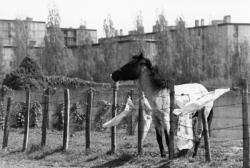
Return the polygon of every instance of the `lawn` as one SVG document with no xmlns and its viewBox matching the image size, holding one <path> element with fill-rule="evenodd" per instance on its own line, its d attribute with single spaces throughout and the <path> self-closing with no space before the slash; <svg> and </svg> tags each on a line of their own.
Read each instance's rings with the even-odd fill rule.
<svg viewBox="0 0 250 168">
<path fill-rule="evenodd" d="M 137 156 L 137 136 L 127 136 L 124 130 L 118 130 L 117 139 L 117 150 L 116 154 L 107 154 L 110 148 L 110 134 L 107 129 L 106 132 L 91 132 L 91 151 L 87 155 L 85 152 L 85 136 L 83 131 L 76 132 L 70 136 L 69 147 L 68 151 L 64 152 L 61 150 L 62 146 L 62 132 L 49 130 L 47 134 L 47 145 L 42 148 L 40 147 L 41 137 L 41 129 L 30 129 L 29 142 L 29 146 L 26 152 L 21 152 L 23 137 L 23 129 L 11 129 L 9 137 L 9 144 L 7 150 L 0 150 L 0 168 L 9 168 L 22 167 L 29 168 L 52 167 L 89 167 L 93 168 L 116 167 L 132 168 L 139 167 L 146 167 L 165 168 L 169 167 L 182 168 L 186 167 L 190 168 L 199 167 L 222 167 L 229 168 L 242 167 L 242 141 L 236 140 L 220 139 L 210 138 L 212 161 L 209 163 L 205 162 L 204 151 L 204 146 L 202 142 L 200 150 L 199 148 L 198 156 L 194 158 L 191 157 L 192 153 L 191 150 L 186 157 L 177 158 L 172 161 L 168 161 L 168 157 L 164 158 L 160 157 L 157 143 L 153 132 L 149 133 L 148 137 L 145 139 L 143 147 L 144 152 L 142 156 Z M 0 129 L 0 137 L 3 137 L 3 131 Z"/>
</svg>

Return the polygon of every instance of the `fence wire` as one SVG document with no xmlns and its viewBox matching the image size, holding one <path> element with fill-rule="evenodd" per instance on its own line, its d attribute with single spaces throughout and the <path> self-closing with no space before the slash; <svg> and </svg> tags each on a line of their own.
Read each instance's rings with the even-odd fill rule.
<svg viewBox="0 0 250 168">
<path fill-rule="evenodd" d="M 94 101 L 92 107 L 93 108 L 102 108 L 103 106 L 97 104 L 97 102 L 105 100 L 99 97 L 102 97 L 100 96 L 107 97 L 105 101 L 110 104 L 106 104 L 106 106 L 110 106 L 109 110 L 110 112 L 112 108 L 111 108 L 113 100 L 112 96 L 113 92 L 112 90 L 107 90 L 103 91 L 99 90 L 95 90 L 94 93 Z M 86 112 L 86 108 L 88 104 L 87 99 L 88 90 L 86 89 L 85 91 L 80 93 L 79 95 L 73 96 L 71 94 L 70 101 L 72 105 L 72 103 L 81 102 L 78 107 L 74 109 L 78 110 L 82 110 L 82 114 Z M 213 128 L 208 131 L 212 133 L 216 131 L 230 130 L 237 129 L 241 129 L 243 128 L 243 124 L 239 124 L 235 125 L 232 125 L 223 127 Z M 232 108 L 238 108 L 240 109 L 242 105 L 242 102 L 234 102 L 232 103 L 219 105 L 219 104 L 214 105 L 213 107 L 214 109 L 219 108 L 229 107 Z M 50 99 L 49 104 L 55 106 L 59 104 L 64 104 L 64 100 L 61 96 L 59 100 L 53 100 L 54 95 L 50 95 Z M 239 138 L 235 138 L 220 140 L 216 140 L 216 142 L 239 141 L 237 140 L 241 141 L 245 139 L 244 138 L 240 137 Z M 137 104 L 140 98 L 139 94 L 135 92 L 134 92 L 132 96 L 134 100 L 135 104 Z M 127 94 L 123 94 L 120 98 L 119 103 L 120 101 L 119 107 L 123 106 L 125 103 L 124 98 L 125 98 Z M 105 133 L 107 134 L 111 134 L 111 129 L 107 128 L 101 128 L 101 131 L 96 131 L 99 132 Z M 128 136 L 127 132 L 116 131 L 117 136 Z M 222 118 L 223 119 L 243 119 L 240 117 L 217 117 L 218 119 Z M 178 123 L 177 128 L 180 126 L 187 128 L 193 128 L 193 127 Z M 148 134 L 155 134 L 155 130 L 151 128 L 147 133 Z M 180 136 L 180 137 L 194 142 L 194 138 L 188 138 L 183 136 L 177 135 Z M 231 95 L 231 97 L 234 98 L 236 97 L 238 98 L 241 96 L 237 94 Z M 0 107 L 5 110 L 6 110 L 7 106 L 5 104 Z M 90 120 L 92 127 L 95 121 L 96 120 L 92 119 Z M 50 108 L 49 113 L 53 113 L 56 111 L 51 109 Z M 177 96 L 185 96 L 188 94 L 181 94 L 179 95 L 174 95 Z M 119 128 L 124 129 L 124 126 L 117 126 L 118 130 Z M 41 105 L 44 106 L 46 102 L 40 102 Z M 140 109 L 136 106 L 134 110 L 138 111 Z M 61 95 L 65 92 L 61 91 L 60 93 Z M 123 124 L 128 127 L 129 122 L 128 124 Z M 245 138 L 249 139 L 250 135 L 249 133 L 249 136 Z M 40 92 L 42 98 L 42 96 L 43 92 Z M 201 94 L 197 92 L 193 94 Z M 152 123 L 154 123 L 154 119 L 152 119 Z M 247 105 L 250 105 L 250 102 L 248 102 Z M 141 133 L 145 133 L 144 130 L 143 132 L 139 132 Z M 250 92 L 247 92 L 249 96 Z M 138 133 L 138 130 L 134 132 Z M 118 111 L 118 115 L 119 113 L 121 111 Z M 58 133 L 58 135 L 61 134 L 62 133 Z M 159 110 L 157 109 L 152 109 L 155 110 Z M 104 123 L 104 121 L 101 122 Z M 52 133 L 55 134 L 55 132 Z M 165 110 L 167 109 L 162 109 Z"/>
</svg>

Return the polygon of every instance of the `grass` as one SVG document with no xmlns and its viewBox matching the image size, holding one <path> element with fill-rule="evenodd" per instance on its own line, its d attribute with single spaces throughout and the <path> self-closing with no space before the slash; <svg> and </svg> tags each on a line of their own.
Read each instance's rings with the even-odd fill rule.
<svg viewBox="0 0 250 168">
<path fill-rule="evenodd" d="M 117 167 L 128 168 L 145 167 L 166 168 L 171 167 L 182 168 L 186 167 L 190 168 L 209 167 L 242 167 L 242 141 L 222 140 L 211 138 L 211 146 L 212 160 L 209 164 L 205 160 L 203 143 L 198 152 L 198 156 L 194 158 L 191 157 L 192 153 L 191 150 L 186 157 L 177 158 L 170 162 L 167 158 L 160 158 L 159 151 L 154 132 L 150 134 L 146 139 L 143 148 L 144 152 L 142 156 L 137 156 L 137 136 L 127 136 L 122 130 L 118 130 L 117 143 L 117 150 L 115 154 L 106 154 L 110 149 L 110 134 L 102 132 L 91 132 L 91 149 L 87 154 L 85 151 L 85 137 L 84 132 L 75 132 L 75 137 L 70 137 L 69 150 L 65 152 L 62 151 L 62 132 L 49 130 L 47 136 L 47 142 L 45 147 L 40 147 L 41 135 L 41 129 L 30 129 L 29 146 L 26 152 L 21 152 L 23 136 L 21 129 L 14 129 L 10 131 L 9 140 L 9 144 L 7 150 L 0 150 L 0 168 L 25 167 L 25 168 L 54 167 L 81 167 L 98 168 Z M 0 129 L 0 136 L 1 138 L 3 133 Z"/>
</svg>

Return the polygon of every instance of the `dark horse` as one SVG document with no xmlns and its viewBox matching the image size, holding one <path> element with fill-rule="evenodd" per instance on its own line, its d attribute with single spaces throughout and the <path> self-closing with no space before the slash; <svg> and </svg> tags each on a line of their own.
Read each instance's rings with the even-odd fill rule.
<svg viewBox="0 0 250 168">
<path fill-rule="evenodd" d="M 168 81 L 160 75 L 159 71 L 157 66 L 153 66 L 150 60 L 144 57 L 142 53 L 132 57 L 132 60 L 111 74 L 112 79 L 116 82 L 121 81 L 133 80 L 137 82 L 138 87 L 139 91 L 144 93 L 152 107 L 152 116 L 155 127 L 156 133 L 156 138 L 160 149 L 161 157 L 167 156 L 162 142 L 162 130 L 164 130 L 165 138 L 168 147 L 169 145 L 169 132 L 170 124 L 169 113 L 170 101 L 169 94 Z M 182 95 L 181 99 L 177 99 L 182 101 L 175 102 L 176 106 L 180 107 L 184 104 L 198 98 L 197 95 L 205 94 L 208 93 L 207 89 L 201 84 L 194 83 L 192 84 L 175 85 L 175 95 Z M 195 137 L 194 144 L 194 150 L 193 157 L 196 156 L 202 135 L 203 129 L 202 124 L 199 113 L 195 112 L 197 113 L 193 117 L 198 118 L 196 123 L 199 129 Z M 211 124 L 213 111 L 212 112 L 213 103 L 204 108 L 207 118 L 209 125 Z M 181 150 L 179 154 L 186 154 L 189 149 Z"/>
</svg>

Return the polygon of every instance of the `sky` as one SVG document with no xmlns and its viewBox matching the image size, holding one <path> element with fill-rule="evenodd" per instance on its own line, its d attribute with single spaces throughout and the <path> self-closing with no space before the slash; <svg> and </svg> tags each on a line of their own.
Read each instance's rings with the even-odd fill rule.
<svg viewBox="0 0 250 168">
<path fill-rule="evenodd" d="M 77 28 L 81 24 L 86 23 L 87 28 L 93 29 L 97 29 L 98 38 L 103 37 L 104 36 L 103 29 L 103 23 L 105 18 L 110 14 L 113 22 L 116 29 L 123 29 L 124 35 L 130 30 L 135 29 L 135 19 L 137 15 L 141 13 L 145 32 L 152 32 L 152 26 L 155 22 L 159 13 L 164 13 L 169 25 L 174 25 L 177 18 L 181 17 L 185 20 L 188 27 L 193 27 L 196 19 L 205 19 L 205 24 L 209 24 L 212 19 L 221 19 L 226 15 L 231 15 L 232 22 L 239 23 L 250 23 L 250 15 L 249 11 L 250 5 L 250 0 L 0 0 L 1 3 L 0 8 L 0 19 L 10 19 L 30 17 L 37 21 L 47 21 L 48 13 L 48 9 L 54 4 L 57 8 L 61 18 L 61 27 L 70 27 Z"/>
</svg>

